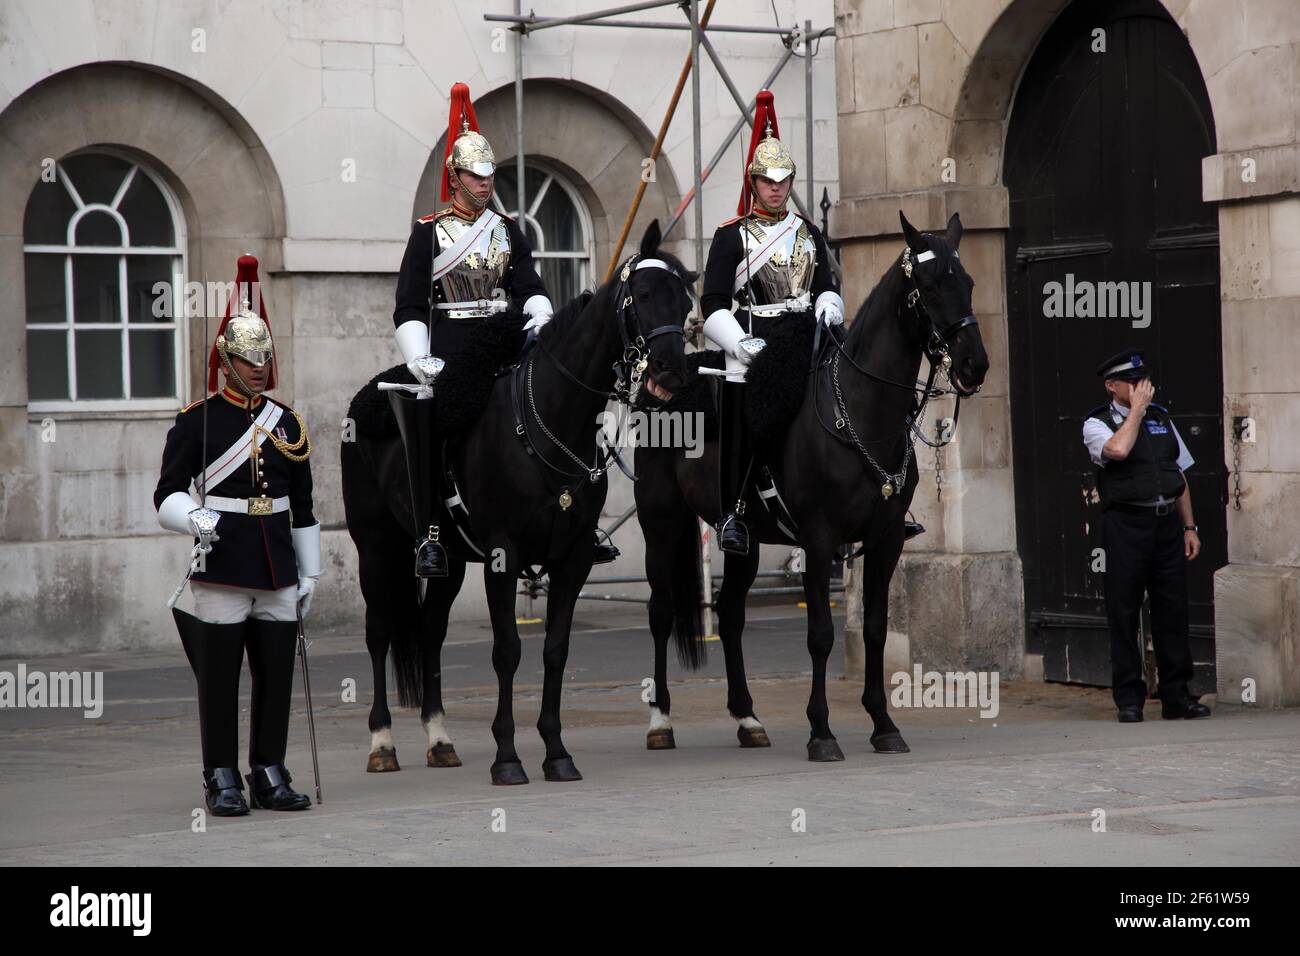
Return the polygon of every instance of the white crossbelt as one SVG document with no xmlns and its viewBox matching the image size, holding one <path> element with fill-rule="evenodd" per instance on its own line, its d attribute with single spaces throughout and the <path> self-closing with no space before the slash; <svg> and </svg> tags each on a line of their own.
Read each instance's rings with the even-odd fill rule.
<svg viewBox="0 0 1300 956">
<path fill-rule="evenodd" d="M 231 498 L 212 495 L 207 495 L 205 502 L 206 507 L 217 511 L 233 513 L 248 514 L 250 500 L 256 501 L 260 499 Z M 288 495 L 271 499 L 271 514 L 280 513 L 289 510 L 290 504 Z"/>
</svg>

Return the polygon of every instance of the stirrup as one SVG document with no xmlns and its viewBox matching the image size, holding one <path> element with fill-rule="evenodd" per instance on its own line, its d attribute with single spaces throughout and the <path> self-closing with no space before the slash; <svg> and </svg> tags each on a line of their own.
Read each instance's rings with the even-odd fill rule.
<svg viewBox="0 0 1300 956">
<path fill-rule="evenodd" d="M 428 535 L 418 543 L 415 549 L 415 577 L 422 578 L 447 577 L 449 573 L 448 559 L 445 548 L 438 542 L 439 532 L 437 526 L 430 526 Z"/>
<path fill-rule="evenodd" d="M 719 529 L 719 546 L 722 551 L 745 556 L 749 550 L 749 535 L 747 527 L 736 511 L 732 512 L 725 517 Z"/>
</svg>

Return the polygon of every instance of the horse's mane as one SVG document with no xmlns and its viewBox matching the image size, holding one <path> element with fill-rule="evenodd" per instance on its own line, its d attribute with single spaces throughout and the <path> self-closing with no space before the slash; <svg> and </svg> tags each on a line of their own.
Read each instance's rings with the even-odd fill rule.
<svg viewBox="0 0 1300 956">
<path fill-rule="evenodd" d="M 539 340 L 546 346 L 566 336 L 578 322 L 582 314 L 590 307 L 602 311 L 606 308 L 619 279 L 617 271 L 614 278 L 592 290 L 585 290 L 558 310 L 539 334 Z M 661 248 L 654 253 L 652 257 L 662 259 L 681 278 L 689 293 L 690 288 L 689 271 L 679 259 Z"/>
<path fill-rule="evenodd" d="M 852 347 L 858 344 L 860 339 L 869 333 L 868 328 L 890 311 L 900 302 L 904 294 L 906 277 L 901 264 L 901 258 L 896 256 L 892 261 L 857 313 L 844 341 L 845 347 Z M 945 234 L 921 233 L 929 242 L 929 248 L 945 263 L 954 252 Z"/>
<path fill-rule="evenodd" d="M 845 337 L 844 343 L 846 348 L 853 348 L 860 344 L 860 339 L 869 334 L 869 327 L 874 326 L 876 320 L 902 298 L 905 277 L 897 256 L 891 262 L 859 310 Z"/>
</svg>

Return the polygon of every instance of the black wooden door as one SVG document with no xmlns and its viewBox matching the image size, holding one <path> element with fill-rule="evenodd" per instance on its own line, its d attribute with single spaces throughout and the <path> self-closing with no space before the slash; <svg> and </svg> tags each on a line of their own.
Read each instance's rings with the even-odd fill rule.
<svg viewBox="0 0 1300 956">
<path fill-rule="evenodd" d="M 1203 79 L 1184 35 L 1156 0 L 1075 0 L 1045 34 L 1019 85 L 1007 137 L 1004 180 L 1010 195 L 1010 228 L 1006 245 L 1011 399 L 1018 544 L 1025 575 L 1028 650 L 1043 654 L 1047 679 L 1109 686 L 1110 672 L 1102 577 L 1093 554 L 1101 545 L 1094 469 L 1080 438 L 1085 413 L 1107 397 L 1093 369 L 1103 358 L 1129 345 L 1145 349 L 1154 370 L 1156 401 L 1169 409 L 1197 464 L 1187 473 L 1205 551 L 1189 568 L 1195 694 L 1214 691 L 1213 571 L 1226 563 L 1226 478 L 1221 427 L 1222 387 L 1216 210 L 1201 200 L 1201 158 L 1216 151 L 1213 121 Z M 1078 312 L 1088 308 L 1081 283 L 1150 282 L 1151 300 L 1145 319 L 1134 314 L 1112 316 L 1048 315 L 1050 282 L 1060 283 L 1062 301 L 1073 277 Z M 1094 50 L 1099 29 L 1104 31 L 1105 52 Z"/>
</svg>

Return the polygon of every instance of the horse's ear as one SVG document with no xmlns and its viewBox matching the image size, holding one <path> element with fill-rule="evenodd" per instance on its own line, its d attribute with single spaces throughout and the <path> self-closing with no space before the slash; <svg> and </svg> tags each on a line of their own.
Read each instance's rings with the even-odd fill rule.
<svg viewBox="0 0 1300 956">
<path fill-rule="evenodd" d="M 658 220 L 657 218 L 651 222 L 644 235 L 640 247 L 640 257 L 651 257 L 658 248 L 662 237 Z"/>
<path fill-rule="evenodd" d="M 900 209 L 899 214 L 904 237 L 908 245 L 913 251 L 918 252 L 924 251 L 927 247 L 921 235 L 912 225 Z"/>
<path fill-rule="evenodd" d="M 954 212 L 947 224 L 947 237 L 954 249 L 958 248 L 963 230 L 958 213 Z"/>
</svg>

